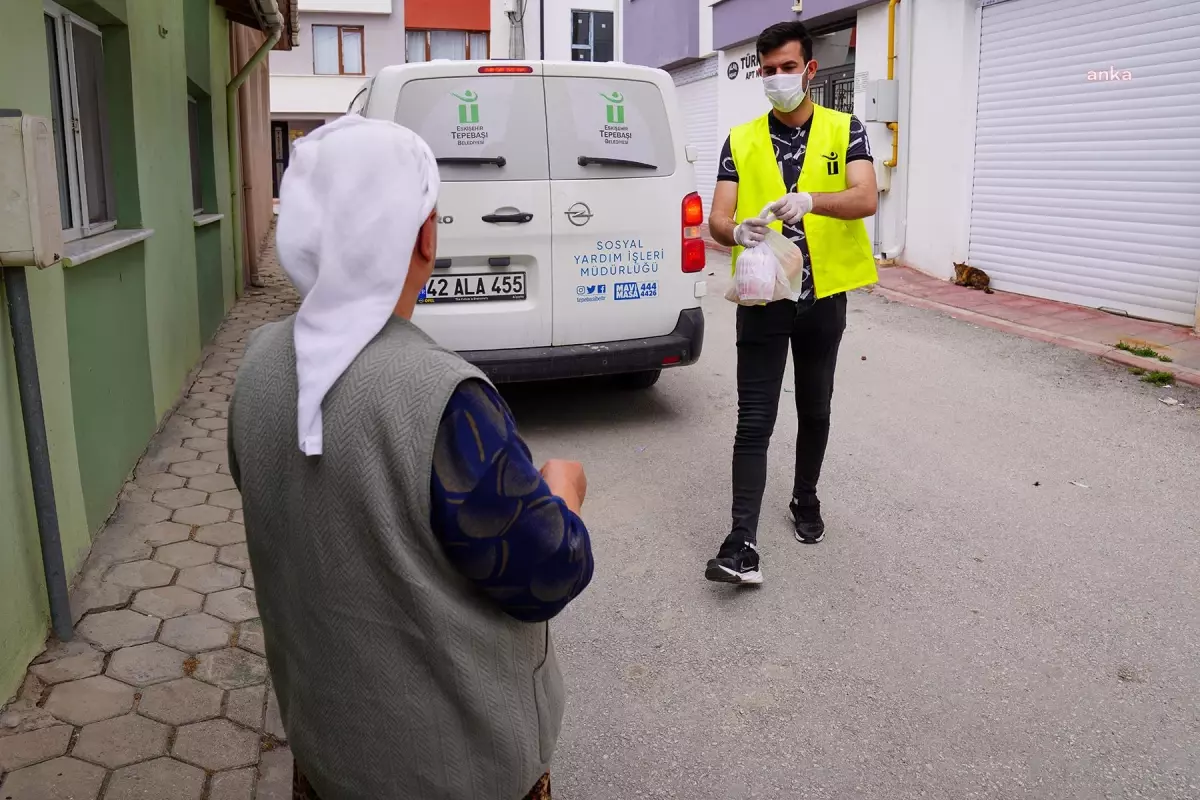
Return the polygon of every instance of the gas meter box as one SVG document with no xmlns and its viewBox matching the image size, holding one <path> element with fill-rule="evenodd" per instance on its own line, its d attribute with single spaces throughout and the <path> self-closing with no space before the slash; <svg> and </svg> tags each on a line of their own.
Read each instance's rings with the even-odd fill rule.
<svg viewBox="0 0 1200 800">
<path fill-rule="evenodd" d="M 898 102 L 899 98 L 898 81 L 894 80 L 876 80 L 868 82 L 867 88 L 866 106 L 864 122 L 892 123 L 898 121 Z"/>
<path fill-rule="evenodd" d="M 49 267 L 62 259 L 63 241 L 52 123 L 47 118 L 25 115 L 19 111 L 0 109 L 0 267 Z"/>
</svg>

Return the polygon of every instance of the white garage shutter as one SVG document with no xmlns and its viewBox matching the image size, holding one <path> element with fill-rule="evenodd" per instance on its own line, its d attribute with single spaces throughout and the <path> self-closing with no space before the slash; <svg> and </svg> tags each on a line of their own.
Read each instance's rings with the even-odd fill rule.
<svg viewBox="0 0 1200 800">
<path fill-rule="evenodd" d="M 718 101 L 717 60 L 715 56 L 702 62 L 671 74 L 677 86 L 679 102 L 685 119 L 688 141 L 699 150 L 699 160 L 695 165 L 697 188 L 703 200 L 706 218 L 710 211 L 722 141 L 718 139 L 718 124 L 717 117 Z"/>
<path fill-rule="evenodd" d="M 1200 1 L 1186 0 L 1006 0 L 983 7 L 969 263 L 989 273 L 995 288 L 1181 324 L 1194 325 L 1200 280 Z"/>
</svg>

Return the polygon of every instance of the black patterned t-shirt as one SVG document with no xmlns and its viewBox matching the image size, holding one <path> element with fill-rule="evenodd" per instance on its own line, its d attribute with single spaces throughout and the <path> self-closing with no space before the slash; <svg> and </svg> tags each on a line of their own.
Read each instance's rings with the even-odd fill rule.
<svg viewBox="0 0 1200 800">
<path fill-rule="evenodd" d="M 776 158 L 788 191 L 795 192 L 805 157 L 812 118 L 799 128 L 790 128 L 771 114 L 769 118 L 769 128 Z M 804 256 L 804 268 L 803 283 L 798 302 L 808 304 L 815 302 L 810 256 L 802 223 L 799 229 L 784 225 L 783 233 L 800 248 Z M 851 116 L 846 163 L 862 160 L 874 162 L 865 128 L 856 116 Z M 731 144 L 728 137 L 722 149 L 718 170 L 717 181 L 739 182 L 739 177 L 731 153 Z"/>
</svg>

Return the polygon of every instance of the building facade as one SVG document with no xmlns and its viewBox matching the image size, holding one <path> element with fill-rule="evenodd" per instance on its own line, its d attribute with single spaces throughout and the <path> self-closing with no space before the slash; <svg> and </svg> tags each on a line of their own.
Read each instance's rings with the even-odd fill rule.
<svg viewBox="0 0 1200 800">
<path fill-rule="evenodd" d="M 405 4 L 404 0 L 298 0 L 298 42 L 292 50 L 270 53 L 270 130 L 272 194 L 277 198 L 279 182 L 286 167 L 294 141 L 324 123 L 345 113 L 368 77 L 387 65 L 406 62 Z"/>
<path fill-rule="evenodd" d="M 752 40 L 770 23 L 796 18 L 809 25 L 819 70 L 812 97 L 822 104 L 856 113 L 866 126 L 874 151 L 881 195 L 877 217 L 867 221 L 880 257 L 949 279 L 955 263 L 968 263 L 989 273 L 994 288 L 1160 321 L 1200 327 L 1200 224 L 1200 137 L 1193 122 L 1200 114 L 1200 74 L 1186 65 L 1200 61 L 1200 7 L 1188 0 L 1146 0 L 1135 8 L 1116 0 L 1080 4 L 1071 0 L 905 0 L 868 3 L 844 0 L 811 0 L 793 5 L 765 0 L 625 0 L 625 60 L 667 69 L 676 79 L 691 138 L 703 155 L 697 170 L 700 191 L 709 201 L 719 146 L 732 126 L 767 111 Z"/>
<path fill-rule="evenodd" d="M 966 262 L 989 273 L 993 288 L 1187 326 L 1197 326 L 1197 297 L 1200 290 L 1200 136 L 1194 122 L 1200 115 L 1200 73 L 1188 65 L 1200 61 L 1200 6 L 1186 0 L 1149 0 L 1134 7 L 1116 0 L 1080 4 L 1065 0 L 929 0 L 896 7 L 897 76 L 900 81 L 898 165 L 883 199 L 881 254 L 933 275 L 949 279 L 955 262 Z M 860 48 L 887 53 L 887 6 L 863 10 L 859 34 Z M 871 68 L 884 71 L 886 59 Z"/>
<path fill-rule="evenodd" d="M 603 62 L 624 60 L 623 16 L 624 10 L 621 0 L 491 0 L 492 53 L 494 58 L 563 61 L 588 61 Z"/>
<path fill-rule="evenodd" d="M 154 3 L 129 0 L 10 0 L 0 30 L 0 109 L 51 120 L 65 248 L 60 262 L 45 269 L 8 267 L 25 271 L 63 556 L 69 577 L 83 565 L 93 538 L 112 512 L 123 483 L 166 413 L 173 407 L 201 351 L 244 286 L 236 244 L 243 234 L 234 210 L 255 211 L 242 195 L 233 203 L 230 172 L 242 180 L 241 162 L 268 157 L 230 140 L 226 86 L 245 63 L 232 57 L 231 41 L 244 23 L 259 25 L 248 3 L 231 0 L 175 0 Z M 26 666 L 45 640 L 48 608 L 35 507 L 5 290 L 0 287 L 0 609 L 0 698 L 10 697 Z M 230 153 L 241 149 L 242 159 L 231 166 Z M 262 44 L 262 32 L 246 29 Z"/>
</svg>

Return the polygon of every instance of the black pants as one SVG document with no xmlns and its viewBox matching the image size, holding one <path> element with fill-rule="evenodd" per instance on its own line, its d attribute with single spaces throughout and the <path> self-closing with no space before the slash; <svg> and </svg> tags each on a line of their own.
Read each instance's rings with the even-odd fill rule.
<svg viewBox="0 0 1200 800">
<path fill-rule="evenodd" d="M 767 472 L 767 453 L 777 414 L 789 347 L 793 357 L 798 428 L 793 496 L 801 503 L 816 503 L 816 490 L 829 437 L 832 394 L 838 351 L 846 323 L 848 298 L 844 293 L 819 300 L 814 304 L 801 308 L 788 299 L 761 306 L 737 307 L 737 383 L 739 407 L 733 462 L 732 537 L 755 543 Z"/>
</svg>

